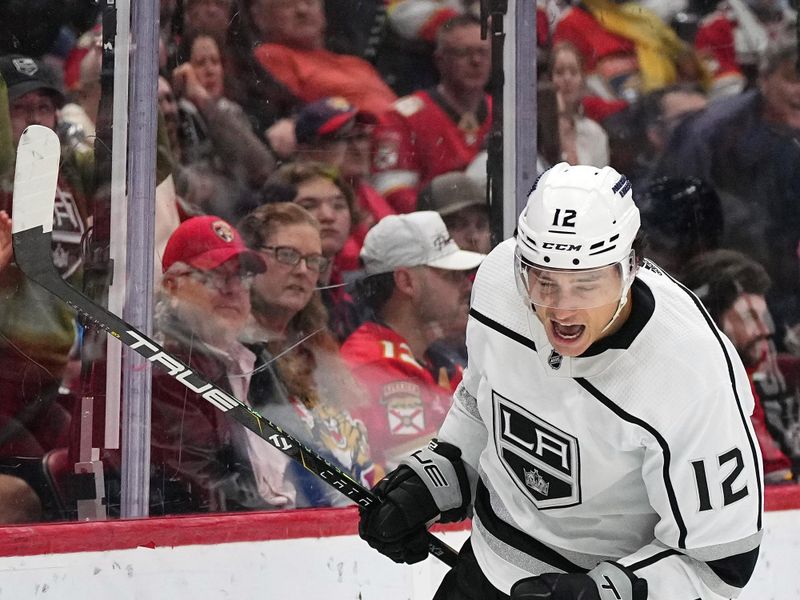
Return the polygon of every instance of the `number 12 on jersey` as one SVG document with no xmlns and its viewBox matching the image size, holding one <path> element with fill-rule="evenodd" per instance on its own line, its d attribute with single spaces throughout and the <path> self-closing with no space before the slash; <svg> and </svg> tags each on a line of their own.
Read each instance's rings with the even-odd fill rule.
<svg viewBox="0 0 800 600">
<path fill-rule="evenodd" d="M 739 489 L 734 490 L 735 481 L 744 469 L 744 464 L 742 454 L 738 447 L 722 454 L 718 458 L 718 467 L 717 474 L 721 471 L 723 466 L 730 462 L 734 462 L 733 467 L 720 484 L 722 492 L 723 506 L 727 506 L 747 496 L 749 492 L 746 481 Z M 708 511 L 714 508 L 711 502 L 707 468 L 705 459 L 691 461 L 694 472 L 698 490 L 699 506 L 699 511 Z"/>
</svg>

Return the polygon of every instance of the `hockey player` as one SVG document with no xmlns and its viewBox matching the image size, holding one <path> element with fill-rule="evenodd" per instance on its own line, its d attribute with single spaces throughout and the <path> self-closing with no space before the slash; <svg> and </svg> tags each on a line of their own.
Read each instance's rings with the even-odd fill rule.
<svg viewBox="0 0 800 600">
<path fill-rule="evenodd" d="M 472 517 L 472 534 L 435 596 L 436 600 L 486 599 L 541 600 L 715 600 L 737 596 L 754 569 L 762 533 L 761 459 L 749 418 L 754 406 L 746 374 L 734 347 L 719 331 L 698 299 L 652 263 L 640 259 L 639 218 L 628 179 L 609 167 L 601 169 L 559 163 L 538 180 L 519 219 L 517 236 L 500 244 L 482 263 L 475 280 L 467 338 L 469 365 L 436 441 L 405 459 L 374 489 L 384 502 L 361 515 L 360 533 L 371 545 L 397 562 L 416 562 L 426 557 L 425 525 Z"/>
</svg>

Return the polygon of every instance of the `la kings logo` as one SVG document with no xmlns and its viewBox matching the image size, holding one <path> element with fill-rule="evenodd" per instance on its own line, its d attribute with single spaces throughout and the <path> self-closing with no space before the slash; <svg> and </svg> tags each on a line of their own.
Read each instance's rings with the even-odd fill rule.
<svg viewBox="0 0 800 600">
<path fill-rule="evenodd" d="M 562 508 L 579 504 L 581 500 L 579 469 L 579 448 L 577 438 L 562 431 L 508 399 L 493 391 L 494 429 L 497 451 L 501 462 L 517 486 L 533 503 L 539 509 Z"/>
</svg>

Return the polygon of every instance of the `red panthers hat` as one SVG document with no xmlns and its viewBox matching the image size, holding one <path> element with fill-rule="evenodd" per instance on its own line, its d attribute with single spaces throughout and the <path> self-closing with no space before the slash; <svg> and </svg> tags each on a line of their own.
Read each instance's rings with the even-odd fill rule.
<svg viewBox="0 0 800 600">
<path fill-rule="evenodd" d="M 266 271 L 266 265 L 260 254 L 247 248 L 240 235 L 229 223 L 216 216 L 197 216 L 185 221 L 173 232 L 168 241 L 162 259 L 162 269 L 165 273 L 175 262 L 182 262 L 200 270 L 211 270 L 234 258 L 238 258 L 241 266 L 246 272 L 259 273 Z"/>
</svg>

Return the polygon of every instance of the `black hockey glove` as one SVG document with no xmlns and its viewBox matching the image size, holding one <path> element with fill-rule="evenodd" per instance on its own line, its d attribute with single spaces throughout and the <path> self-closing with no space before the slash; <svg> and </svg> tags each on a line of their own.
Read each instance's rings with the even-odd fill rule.
<svg viewBox="0 0 800 600">
<path fill-rule="evenodd" d="M 612 562 L 603 562 L 586 574 L 563 574 L 549 573 L 520 580 L 512 586 L 510 600 L 647 600 L 648 592 L 646 580 L 637 577 L 629 570 L 620 564 Z"/>
<path fill-rule="evenodd" d="M 461 450 L 449 443 L 432 440 L 427 448 L 418 451 L 402 461 L 400 466 L 380 481 L 373 491 L 383 502 L 362 510 L 359 526 L 359 535 L 373 547 L 396 562 L 414 563 L 425 559 L 428 553 L 427 527 L 435 521 L 449 522 L 465 518 L 471 497 L 470 486 L 465 466 L 461 459 Z"/>
<path fill-rule="evenodd" d="M 359 525 L 359 535 L 372 547 L 390 558 L 395 562 L 412 564 L 423 560 L 428 556 L 427 524 L 438 516 L 439 512 L 431 494 L 419 476 L 409 466 L 401 465 L 381 480 L 372 491 L 383 500 L 380 504 L 362 510 Z"/>
</svg>

